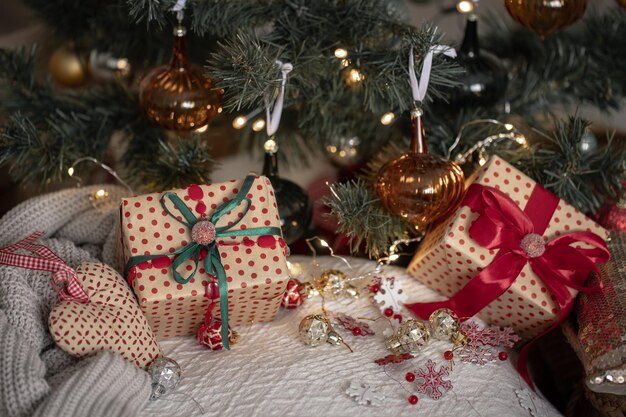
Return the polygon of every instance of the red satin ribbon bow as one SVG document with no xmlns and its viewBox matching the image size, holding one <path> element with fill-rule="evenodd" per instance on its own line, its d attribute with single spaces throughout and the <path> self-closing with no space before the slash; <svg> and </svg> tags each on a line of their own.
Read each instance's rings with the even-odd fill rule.
<svg viewBox="0 0 626 417">
<path fill-rule="evenodd" d="M 51 284 L 57 293 L 59 299 L 68 301 L 89 302 L 89 296 L 82 287 L 77 278 L 76 272 L 69 266 L 57 255 L 45 246 L 33 243 L 45 234 L 42 232 L 35 232 L 29 236 L 9 246 L 0 249 L 0 265 L 6 265 L 35 270 L 42 270 L 52 272 Z M 36 254 L 37 257 L 14 253 L 21 249 Z"/>
<path fill-rule="evenodd" d="M 472 184 L 463 203 L 480 214 L 469 229 L 469 236 L 484 248 L 498 251 L 491 263 L 448 300 L 442 302 L 409 304 L 406 308 L 426 320 L 435 309 L 449 308 L 462 318 L 471 317 L 502 295 L 514 282 L 527 263 L 555 297 L 559 307 L 558 320 L 548 329 L 524 346 L 518 359 L 517 369 L 527 382 L 532 386 L 526 365 L 528 350 L 532 342 L 558 326 L 572 310 L 574 300 L 570 293 L 569 288 L 584 292 L 598 291 L 602 286 L 591 288 L 583 286 L 591 271 L 600 274 L 596 264 L 608 261 L 610 255 L 603 238 L 591 232 L 574 232 L 562 235 L 547 243 L 542 237 L 559 202 L 558 198 L 537 185 L 534 189 L 523 212 L 506 194 L 491 187 Z M 592 245 L 594 249 L 578 249 L 569 245 L 582 242 Z"/>
</svg>

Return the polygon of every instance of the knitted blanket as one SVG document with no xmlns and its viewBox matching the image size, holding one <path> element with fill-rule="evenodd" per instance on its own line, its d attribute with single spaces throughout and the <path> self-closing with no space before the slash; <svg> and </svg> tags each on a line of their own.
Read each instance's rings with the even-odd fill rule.
<svg viewBox="0 0 626 417">
<path fill-rule="evenodd" d="M 47 327 L 47 318 L 56 300 L 56 295 L 49 283 L 50 273 L 0 265 L 0 416 L 18 417 L 27 416 L 135 416 L 147 403 L 150 393 L 150 379 L 147 373 L 122 359 L 118 354 L 106 352 L 81 360 L 71 357 L 55 345 Z M 127 193 L 125 189 L 112 185 L 98 185 L 79 188 L 73 188 L 39 196 L 20 204 L 0 219 L 0 246 L 9 245 L 37 231 L 44 231 L 46 238 L 41 241 L 74 268 L 84 261 L 101 261 L 114 265 L 115 226 L 119 199 Z M 109 192 L 109 199 L 97 205 L 93 204 L 88 197 L 101 187 Z"/>
</svg>

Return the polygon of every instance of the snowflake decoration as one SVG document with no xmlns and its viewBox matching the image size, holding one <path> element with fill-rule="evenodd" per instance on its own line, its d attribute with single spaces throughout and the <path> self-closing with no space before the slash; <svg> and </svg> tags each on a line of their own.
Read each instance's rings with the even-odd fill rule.
<svg viewBox="0 0 626 417">
<path fill-rule="evenodd" d="M 362 405 L 368 405 L 378 406 L 382 405 L 386 397 L 378 392 L 378 388 L 373 388 L 368 384 L 353 380 L 350 384 L 345 393 L 352 398 L 357 404 Z"/>
<path fill-rule="evenodd" d="M 394 354 L 388 355 L 382 358 L 376 359 L 374 362 L 380 366 L 384 366 L 390 364 L 398 364 L 403 362 L 414 358 L 413 354 L 407 353 L 400 354 Z"/>
<path fill-rule="evenodd" d="M 360 333 L 357 335 L 364 336 L 370 336 L 375 334 L 368 324 L 362 321 L 360 321 L 348 315 L 341 313 L 334 313 L 333 316 L 336 321 L 342 326 L 346 329 L 354 333 L 354 329 L 360 329 Z"/>
<path fill-rule="evenodd" d="M 449 375 L 449 368 L 446 366 L 441 366 L 438 371 L 435 371 L 436 364 L 431 359 L 426 362 L 425 368 L 419 368 L 415 373 L 417 388 L 418 393 L 427 394 L 433 399 L 437 400 L 441 398 L 444 393 L 452 389 L 452 383 L 442 378 Z"/>
<path fill-rule="evenodd" d="M 469 346 L 464 347 L 458 351 L 458 356 L 462 362 L 475 364 L 481 366 L 496 360 L 497 356 L 490 348 L 486 348 L 478 346 Z"/>
<path fill-rule="evenodd" d="M 547 414 L 543 401 L 540 400 L 533 394 L 528 390 L 524 388 L 520 389 L 515 389 L 514 391 L 519 401 L 520 407 L 528 411 L 532 417 L 538 417 L 543 416 Z"/>
<path fill-rule="evenodd" d="M 469 340 L 469 346 L 475 346 L 488 345 L 497 347 L 501 346 L 503 347 L 512 348 L 520 339 L 515 333 L 513 329 L 509 327 L 505 327 L 503 328 L 495 326 L 487 328 L 480 328 L 477 322 L 473 321 L 469 322 L 466 322 L 461 325 L 461 331 Z"/>
<path fill-rule="evenodd" d="M 476 346 L 488 344 L 489 341 L 491 341 L 491 333 L 490 329 L 484 328 L 479 328 L 478 323 L 474 321 L 469 322 L 461 323 L 461 332 L 469 339 L 468 346 Z"/>
<path fill-rule="evenodd" d="M 520 340 L 519 336 L 517 336 L 512 328 L 508 327 L 499 327 L 495 326 L 488 329 L 490 337 L 486 344 L 493 346 L 501 346 L 509 348 L 513 348 L 516 342 Z"/>
<path fill-rule="evenodd" d="M 407 300 L 407 296 L 399 285 L 395 281 L 395 277 L 389 277 L 384 280 L 381 280 L 380 289 L 373 296 L 373 298 L 375 303 L 383 313 L 386 308 L 391 308 L 395 313 L 399 313 L 402 310 L 404 302 Z"/>
</svg>

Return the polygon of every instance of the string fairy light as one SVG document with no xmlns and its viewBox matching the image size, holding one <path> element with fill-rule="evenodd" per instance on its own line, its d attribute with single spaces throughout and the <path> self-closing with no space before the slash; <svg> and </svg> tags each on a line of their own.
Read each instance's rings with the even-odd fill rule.
<svg viewBox="0 0 626 417">
<path fill-rule="evenodd" d="M 395 114 L 392 112 L 386 112 L 388 113 L 383 114 L 380 119 L 380 123 L 386 126 L 392 124 L 395 119 Z"/>
<path fill-rule="evenodd" d="M 108 173 L 114 177 L 119 183 L 129 190 L 130 194 L 134 194 L 133 190 L 112 168 L 96 159 L 92 157 L 81 157 L 75 161 L 67 170 L 68 175 L 76 181 L 79 188 L 82 184 L 82 180 L 79 176 L 75 176 L 76 170 L 75 171 L 76 166 L 83 162 L 89 162 L 93 163 L 103 169 Z M 108 197 L 108 192 L 102 189 L 94 193 L 94 198 L 99 199 L 103 199 Z"/>
<path fill-rule="evenodd" d="M 377 259 L 377 265 L 384 266 L 388 265 L 392 262 L 398 259 L 404 255 L 410 255 L 410 253 L 397 252 L 400 245 L 407 245 L 415 242 L 419 242 L 423 239 L 424 233 L 413 238 L 407 238 L 394 240 L 388 249 L 388 255 L 384 257 Z"/>
<path fill-rule="evenodd" d="M 512 141 L 525 148 L 528 146 L 526 138 L 513 124 L 501 122 L 495 119 L 477 119 L 468 122 L 462 125 L 453 143 L 447 151 L 447 158 L 450 159 L 454 150 L 459 144 L 462 138 L 464 130 L 472 125 L 487 124 L 491 124 L 499 126 L 505 129 L 505 132 L 493 134 L 476 143 L 464 153 L 455 156 L 454 161 L 460 164 L 467 162 L 471 155 L 478 152 L 479 158 L 478 162 L 482 166 L 487 162 L 486 151 L 488 148 L 504 141 Z"/>
</svg>

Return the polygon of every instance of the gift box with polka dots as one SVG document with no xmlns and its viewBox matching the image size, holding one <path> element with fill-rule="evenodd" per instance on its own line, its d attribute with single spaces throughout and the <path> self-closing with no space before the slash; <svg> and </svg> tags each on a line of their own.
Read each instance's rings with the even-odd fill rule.
<svg viewBox="0 0 626 417">
<path fill-rule="evenodd" d="M 171 268 L 174 257 L 171 253 L 191 242 L 191 231 L 162 208 L 160 201 L 160 192 L 123 199 L 121 207 L 121 247 L 125 264 L 131 256 L 144 255 L 164 255 L 150 261 L 144 262 L 130 269 L 126 278 L 135 293 L 141 308 L 158 339 L 176 336 L 194 334 L 203 321 L 210 300 L 206 294 L 207 285 L 212 279 L 204 268 L 201 258 L 195 276 L 186 284 L 180 284 L 174 279 Z M 219 254 L 227 276 L 229 322 L 230 326 L 273 320 L 280 306 L 281 298 L 289 279 L 286 261 L 286 244 L 280 236 L 265 235 L 261 236 L 227 237 L 217 239 Z M 235 229 L 242 229 L 271 226 L 280 227 L 279 216 L 272 187 L 267 177 L 256 177 L 247 196 L 251 201 L 248 210 L 244 215 L 246 204 L 241 204 L 215 222 L 217 227 L 236 222 Z M 223 203 L 234 198 L 238 194 L 242 179 L 223 183 L 204 185 L 191 185 L 185 189 L 172 190 L 184 202 L 197 218 L 204 216 L 210 218 L 214 210 Z M 188 259 L 177 270 L 185 277 L 192 273 L 195 263 Z M 213 310 L 214 317 L 220 317 L 220 306 Z"/>
<path fill-rule="evenodd" d="M 446 220 L 439 223 L 428 233 L 408 267 L 408 272 L 422 283 L 448 297 L 453 295 L 462 288 L 483 269 L 490 264 L 497 251 L 485 249 L 476 243 L 469 235 L 469 228 L 478 215 L 463 204 Z M 504 294 L 484 308 L 479 314 L 484 320 L 494 325 L 513 327 L 522 339 L 530 339 L 552 325 L 558 316 L 558 305 L 555 298 L 527 263 L 517 278 Z M 505 193 L 523 210 L 536 183 L 518 170 L 499 157 L 495 155 L 468 180 L 466 186 L 474 182 L 483 185 L 493 187 Z M 608 232 L 566 202 L 561 199 L 543 236 L 546 242 L 562 234 L 577 231 L 591 231 L 606 239 Z M 576 296 L 576 291 L 569 289 L 572 296 Z M 584 243 L 573 246 L 586 247 Z"/>
</svg>

